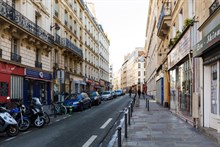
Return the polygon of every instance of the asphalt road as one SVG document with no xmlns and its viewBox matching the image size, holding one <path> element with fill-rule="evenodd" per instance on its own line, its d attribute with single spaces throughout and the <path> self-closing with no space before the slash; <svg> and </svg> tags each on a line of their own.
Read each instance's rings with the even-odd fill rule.
<svg viewBox="0 0 220 147">
<path fill-rule="evenodd" d="M 82 112 L 75 112 L 67 118 L 57 122 L 55 122 L 43 128 L 39 129 L 34 128 L 27 132 L 21 133 L 15 137 L 9 138 L 4 137 L 4 138 L 0 137 L 0 146 L 3 147 L 63 147 L 99 147 L 102 142 L 108 142 L 106 138 L 110 139 L 116 125 L 116 123 L 124 114 L 120 112 L 130 103 L 130 99 L 127 95 L 111 100 L 107 101 L 103 101 L 102 104 L 98 106 L 94 106 L 90 109 L 85 110 Z"/>
</svg>

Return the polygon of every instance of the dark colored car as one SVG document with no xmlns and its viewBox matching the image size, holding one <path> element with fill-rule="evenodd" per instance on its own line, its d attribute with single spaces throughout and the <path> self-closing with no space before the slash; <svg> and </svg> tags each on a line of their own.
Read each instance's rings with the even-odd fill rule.
<svg viewBox="0 0 220 147">
<path fill-rule="evenodd" d="M 97 105 L 101 104 L 101 97 L 98 92 L 95 91 L 91 93 L 90 92 L 89 96 L 91 100 L 92 104 L 93 105 Z"/>
<path fill-rule="evenodd" d="M 71 108 L 74 110 L 78 110 L 83 111 L 83 109 L 87 108 L 91 108 L 91 100 L 87 93 L 81 92 L 83 93 L 77 94 L 71 94 L 66 97 L 64 103 L 63 103 L 69 111 L 70 107 Z"/>
</svg>

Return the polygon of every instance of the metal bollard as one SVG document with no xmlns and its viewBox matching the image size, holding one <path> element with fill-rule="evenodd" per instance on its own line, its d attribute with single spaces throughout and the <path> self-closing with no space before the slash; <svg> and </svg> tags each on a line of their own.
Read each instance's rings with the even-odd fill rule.
<svg viewBox="0 0 220 147">
<path fill-rule="evenodd" d="M 148 105 L 147 108 L 149 112 L 149 99 L 147 100 L 148 104 L 147 102 Z"/>
<path fill-rule="evenodd" d="M 146 109 L 148 106 L 148 99 L 146 97 Z"/>
<path fill-rule="evenodd" d="M 129 108 L 128 111 L 128 125 L 132 125 L 130 123 L 131 111 L 131 106 L 127 107 Z"/>
<path fill-rule="evenodd" d="M 127 138 L 127 110 L 125 113 L 125 122 L 124 120 L 125 124 L 125 138 Z"/>
<path fill-rule="evenodd" d="M 119 127 L 117 128 L 118 132 L 118 147 L 121 147 L 121 127 Z"/>
</svg>

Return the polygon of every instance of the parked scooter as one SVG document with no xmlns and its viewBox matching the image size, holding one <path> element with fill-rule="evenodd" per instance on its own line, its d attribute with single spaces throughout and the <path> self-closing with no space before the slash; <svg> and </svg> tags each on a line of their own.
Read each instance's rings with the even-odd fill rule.
<svg viewBox="0 0 220 147">
<path fill-rule="evenodd" d="M 8 136 L 12 137 L 17 135 L 19 132 L 18 125 L 15 119 L 9 114 L 7 109 L 1 106 L 0 107 L 0 132 L 6 132 Z"/>
<path fill-rule="evenodd" d="M 36 127 L 40 128 L 44 126 L 45 124 L 45 120 L 43 111 L 41 102 L 40 102 L 39 98 L 35 97 L 33 97 L 32 100 L 28 115 L 31 121 L 34 125 Z"/>
</svg>

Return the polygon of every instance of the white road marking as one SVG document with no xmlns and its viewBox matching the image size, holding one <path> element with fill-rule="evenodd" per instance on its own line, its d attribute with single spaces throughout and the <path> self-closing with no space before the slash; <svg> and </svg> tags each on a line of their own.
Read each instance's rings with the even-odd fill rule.
<svg viewBox="0 0 220 147">
<path fill-rule="evenodd" d="M 7 139 L 4 141 L 9 141 L 17 137 L 11 137 Z"/>
<path fill-rule="evenodd" d="M 61 121 L 61 119 L 57 119 L 56 122 Z"/>
<path fill-rule="evenodd" d="M 109 118 L 100 128 L 100 129 L 104 129 L 110 122 L 112 119 L 113 118 Z"/>
<path fill-rule="evenodd" d="M 82 147 L 89 147 L 89 146 L 97 137 L 97 135 L 92 135 L 90 138 Z"/>
<path fill-rule="evenodd" d="M 26 134 L 31 132 L 31 130 L 29 131 L 24 132 L 21 134 Z"/>
</svg>

